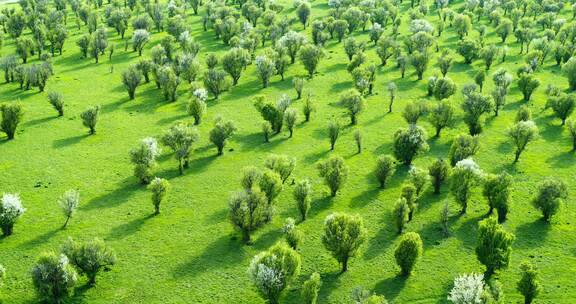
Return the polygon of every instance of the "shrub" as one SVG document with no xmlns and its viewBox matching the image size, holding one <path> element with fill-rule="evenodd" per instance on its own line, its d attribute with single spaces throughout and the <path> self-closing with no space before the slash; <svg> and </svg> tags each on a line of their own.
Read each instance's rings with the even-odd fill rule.
<svg viewBox="0 0 576 304">
<path fill-rule="evenodd" d="M 66 218 L 63 228 L 66 228 L 70 220 L 74 214 L 76 210 L 79 205 L 80 199 L 80 195 L 78 190 L 67 190 L 59 199 L 59 203 L 63 212 L 63 213 Z"/>
<path fill-rule="evenodd" d="M 299 273 L 301 265 L 301 259 L 298 253 L 284 244 L 276 244 L 268 250 L 257 255 L 251 261 L 248 272 L 254 284 L 263 297 L 271 303 L 277 303 L 282 292 Z"/>
<path fill-rule="evenodd" d="M 292 108 L 289 108 L 285 111 L 284 116 L 284 123 L 289 131 L 289 136 L 290 138 L 294 135 L 293 134 L 294 127 L 298 118 L 298 115 L 296 110 Z"/>
<path fill-rule="evenodd" d="M 142 77 L 142 75 L 140 71 L 137 67 L 136 65 L 130 65 L 127 70 L 123 71 L 122 74 L 122 82 L 127 90 L 129 95 L 130 100 L 134 100 L 136 88 L 140 85 Z"/>
<path fill-rule="evenodd" d="M 568 192 L 566 184 L 562 181 L 557 179 L 548 178 L 541 182 L 538 186 L 538 191 L 536 195 L 532 201 L 533 206 L 541 211 L 545 220 L 548 222 L 550 222 L 552 216 L 556 214 L 559 210 L 563 201 L 568 198 Z"/>
<path fill-rule="evenodd" d="M 304 221 L 310 208 L 311 199 L 312 193 L 312 186 L 309 180 L 305 179 L 296 183 L 293 194 L 294 199 L 296 200 L 297 206 L 301 216 L 302 221 Z"/>
<path fill-rule="evenodd" d="M 77 274 L 73 267 L 69 264 L 69 258 L 62 254 L 58 256 L 52 252 L 46 252 L 41 254 L 31 271 L 32 281 L 40 300 L 50 303 L 61 303 L 63 299 L 69 296 L 77 281 Z"/>
<path fill-rule="evenodd" d="M 108 268 L 116 263 L 116 256 L 113 250 L 106 245 L 101 239 L 95 238 L 92 240 L 82 244 L 78 244 L 70 237 L 63 246 L 62 249 L 62 253 L 66 255 L 73 266 L 77 269 L 79 273 L 87 276 L 88 280 L 88 284 L 92 286 L 96 283 L 96 275 L 103 269 Z"/>
<path fill-rule="evenodd" d="M 0 130 L 6 133 L 8 140 L 14 139 L 17 128 L 21 121 L 22 120 L 23 112 L 22 106 L 18 103 L 8 104 L 0 105 L 0 110 L 2 114 L 2 120 L 0 124 Z"/>
<path fill-rule="evenodd" d="M 406 276 L 410 275 L 417 261 L 422 254 L 423 248 L 423 244 L 421 239 L 418 233 L 412 232 L 408 232 L 402 236 L 400 242 L 396 248 L 394 254 L 396 262 L 401 269 L 401 273 Z"/>
<path fill-rule="evenodd" d="M 449 170 L 450 168 L 446 161 L 442 158 L 438 158 L 429 166 L 428 170 L 428 174 L 430 175 L 434 189 L 434 194 L 439 194 L 442 183 L 446 180 L 449 174 Z"/>
<path fill-rule="evenodd" d="M 514 163 L 517 162 L 521 154 L 525 149 L 528 143 L 534 140 L 538 135 L 538 129 L 533 121 L 520 121 L 508 129 L 508 135 L 516 148 Z"/>
<path fill-rule="evenodd" d="M 301 293 L 304 300 L 304 304 L 317 304 L 318 294 L 322 283 L 320 275 L 316 272 L 313 272 L 309 279 L 304 282 Z"/>
<path fill-rule="evenodd" d="M 211 142 L 216 146 L 218 151 L 218 155 L 223 155 L 223 150 L 228 140 L 237 130 L 235 124 L 231 121 L 218 118 L 216 120 L 214 128 L 210 131 L 209 136 Z"/>
<path fill-rule="evenodd" d="M 418 197 L 416 193 L 417 191 L 416 187 L 411 183 L 404 183 L 406 184 L 402 185 L 401 192 L 401 198 L 404 198 L 409 208 L 408 218 L 408 222 L 410 222 L 417 207 L 417 201 Z"/>
<path fill-rule="evenodd" d="M 170 128 L 169 130 L 165 132 L 161 139 L 162 143 L 173 151 L 175 156 L 179 163 L 178 167 L 180 174 L 183 174 L 184 168 L 188 167 L 189 157 L 192 150 L 192 146 L 199 138 L 198 131 L 186 123 L 177 123 Z"/>
<path fill-rule="evenodd" d="M 421 127 L 415 125 L 411 125 L 405 129 L 400 129 L 395 132 L 394 137 L 394 144 L 393 148 L 395 158 L 401 161 L 406 165 L 410 165 L 414 157 L 423 152 L 427 151 L 429 147 L 427 143 L 426 131 Z"/>
<path fill-rule="evenodd" d="M 532 114 L 530 108 L 525 105 L 522 105 L 518 110 L 515 117 L 515 122 L 525 121 L 529 121 L 532 120 Z"/>
<path fill-rule="evenodd" d="M 395 220 L 395 224 L 399 235 L 400 234 L 404 231 L 404 228 L 407 223 L 409 219 L 409 217 L 410 209 L 406 200 L 403 196 L 396 201 L 396 202 L 394 206 L 393 215 Z"/>
<path fill-rule="evenodd" d="M 408 180 L 414 187 L 416 191 L 415 195 L 417 199 L 422 193 L 426 187 L 426 185 L 429 180 L 428 172 L 426 170 L 420 169 L 414 166 L 412 166 L 409 171 Z"/>
<path fill-rule="evenodd" d="M 16 194 L 3 193 L 0 206 L 0 226 L 2 230 L 4 236 L 10 236 L 13 232 L 13 227 L 16 221 L 22 216 L 26 209 L 22 205 L 20 197 Z"/>
<path fill-rule="evenodd" d="M 89 130 L 90 134 L 94 134 L 96 130 L 96 126 L 99 118 L 100 110 L 101 109 L 99 105 L 95 106 L 92 106 L 88 108 L 83 112 L 80 115 L 81 118 L 85 127 L 89 128 Z"/>
<path fill-rule="evenodd" d="M 479 149 L 479 142 L 477 136 L 473 136 L 466 134 L 459 134 L 453 141 L 449 151 L 449 157 L 451 166 L 454 166 L 458 162 L 467 158 L 469 158 L 475 155 Z"/>
<path fill-rule="evenodd" d="M 291 248 L 295 250 L 297 250 L 299 246 L 302 242 L 304 236 L 302 232 L 298 229 L 293 218 L 287 218 L 282 228 L 286 241 Z"/>
<path fill-rule="evenodd" d="M 458 203 L 462 208 L 461 212 L 462 214 L 466 213 L 468 203 L 472 194 L 472 188 L 476 186 L 480 183 L 483 173 L 477 164 L 472 159 L 468 158 L 458 162 L 452 171 L 451 191 Z"/>
<path fill-rule="evenodd" d="M 48 93 L 48 100 L 52 107 L 57 111 L 59 116 L 63 116 L 64 114 L 64 103 L 62 94 L 58 92 L 52 91 Z"/>
<path fill-rule="evenodd" d="M 433 92 L 434 97 L 438 100 L 442 100 L 448 98 L 453 95 L 456 91 L 456 85 L 450 78 L 446 77 L 442 78 L 440 78 L 436 81 L 434 85 Z"/>
<path fill-rule="evenodd" d="M 388 179 L 394 174 L 395 170 L 395 161 L 393 157 L 388 155 L 384 155 L 377 158 L 376 168 L 375 166 L 374 174 L 379 182 L 381 188 L 384 188 Z"/>
<path fill-rule="evenodd" d="M 269 169 L 274 171 L 278 173 L 283 183 L 288 179 L 294 170 L 296 165 L 296 159 L 292 157 L 285 155 L 277 155 L 273 154 L 268 156 L 265 162 L 265 166 Z"/>
<path fill-rule="evenodd" d="M 454 286 L 449 295 L 448 300 L 455 304 L 465 304 L 480 303 L 484 303 L 482 296 L 484 292 L 484 276 L 481 274 L 466 274 L 458 276 L 454 279 Z"/>
<path fill-rule="evenodd" d="M 509 263 L 510 256 L 512 249 L 511 245 L 515 238 L 513 234 L 506 232 L 493 216 L 479 222 L 477 245 L 475 250 L 477 258 L 482 264 L 486 266 L 486 277 L 490 277 L 495 271 L 506 268 Z"/>
<path fill-rule="evenodd" d="M 364 226 L 362 218 L 357 215 L 352 215 L 341 213 L 333 213 L 325 218 L 324 229 L 324 234 L 322 237 L 322 241 L 325 247 L 332 255 L 336 260 L 342 264 L 342 273 L 348 270 L 348 260 L 357 254 L 361 246 L 366 240 L 367 236 L 367 232 Z"/>
<path fill-rule="evenodd" d="M 344 162 L 344 159 L 338 156 L 331 156 L 328 160 L 318 163 L 317 169 L 318 168 L 320 177 L 324 178 L 324 181 L 330 189 L 332 197 L 336 196 L 338 190 L 342 187 L 346 180 L 348 175 L 348 168 Z"/>
<path fill-rule="evenodd" d="M 520 267 L 522 275 L 521 279 L 517 283 L 517 289 L 524 297 L 524 303 L 529 304 L 537 297 L 542 289 L 540 282 L 538 279 L 538 273 L 531 263 L 527 261 L 523 261 Z"/>
<path fill-rule="evenodd" d="M 495 207 L 498 211 L 498 220 L 500 224 L 505 221 L 509 206 L 510 193 L 512 184 L 512 178 L 508 173 L 504 172 L 497 175 L 489 175 L 485 178 L 483 188 L 483 195 L 487 200 L 490 208 L 488 214 L 492 213 Z"/>
<path fill-rule="evenodd" d="M 155 212 L 154 214 L 156 215 L 160 214 L 160 204 L 164 199 L 170 187 L 168 180 L 161 178 L 157 177 L 153 179 L 148 187 L 152 194 L 151 199 L 154 206 Z"/>
<path fill-rule="evenodd" d="M 264 193 L 257 188 L 247 191 L 240 192 L 232 196 L 229 202 L 229 217 L 231 222 L 234 227 L 242 232 L 243 240 L 245 243 L 249 243 L 251 239 L 251 233 L 255 231 L 269 221 L 272 210 Z"/>
<path fill-rule="evenodd" d="M 339 122 L 335 120 L 331 120 L 328 125 L 328 134 L 330 141 L 330 150 L 334 150 L 334 147 L 337 140 L 339 136 L 340 130 L 340 126 Z"/>
</svg>

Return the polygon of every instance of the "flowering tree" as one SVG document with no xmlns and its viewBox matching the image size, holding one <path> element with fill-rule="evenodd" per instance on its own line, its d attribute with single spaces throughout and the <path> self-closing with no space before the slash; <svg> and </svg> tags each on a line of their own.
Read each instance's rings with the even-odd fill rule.
<svg viewBox="0 0 576 304">
<path fill-rule="evenodd" d="M 455 304 L 471 304 L 482 303 L 482 294 L 484 290 L 484 276 L 481 274 L 473 274 L 464 274 L 459 276 L 454 279 L 454 286 L 449 295 L 448 300 Z"/>
<path fill-rule="evenodd" d="M 466 213 L 468 202 L 471 196 L 472 188 L 479 184 L 483 175 L 482 171 L 476 163 L 472 159 L 468 158 L 458 162 L 453 170 L 452 175 L 451 191 L 455 198 L 462 208 L 461 213 Z"/>
<path fill-rule="evenodd" d="M 4 235 L 7 236 L 11 235 L 13 231 L 13 227 L 18 218 L 25 212 L 25 208 L 22 205 L 20 198 L 17 194 L 13 194 L 5 193 L 2 197 L 0 204 L 0 227 Z"/>
</svg>

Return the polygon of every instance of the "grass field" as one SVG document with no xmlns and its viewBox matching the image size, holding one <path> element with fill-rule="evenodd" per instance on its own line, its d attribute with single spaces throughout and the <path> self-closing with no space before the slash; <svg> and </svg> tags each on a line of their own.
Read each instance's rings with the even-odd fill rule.
<svg viewBox="0 0 576 304">
<path fill-rule="evenodd" d="M 299 288 L 312 272 L 320 272 L 323 281 L 319 303 L 348 303 L 353 287 L 361 286 L 384 296 L 393 303 L 447 303 L 446 297 L 456 274 L 485 271 L 474 255 L 477 222 L 485 217 L 488 204 L 477 190 L 467 214 L 459 217 L 457 205 L 444 186 L 439 196 L 427 190 L 407 231 L 418 231 L 424 240 L 424 254 L 410 278 L 399 277 L 393 254 L 397 240 L 391 212 L 409 168 L 399 167 L 388 188 L 381 190 L 371 172 L 377 156 L 392 153 L 392 133 L 407 125 L 400 114 L 406 101 L 426 98 L 426 81 L 417 81 L 410 66 L 403 80 L 393 64 L 378 69 L 374 94 L 367 98 L 368 107 L 355 128 L 347 127 L 331 153 L 325 127 L 332 116 L 348 123 L 344 109 L 337 105 L 339 93 L 354 86 L 346 69 L 347 59 L 341 43 L 331 40 L 325 45 L 326 57 L 321 61 L 318 74 L 305 84 L 305 91 L 312 92 L 318 108 L 309 123 L 299 122 L 291 139 L 286 132 L 276 136 L 267 144 L 263 142 L 260 115 L 253 106 L 254 95 L 262 94 L 275 101 L 284 93 L 294 97 L 292 77 L 307 75 L 300 62 L 289 67 L 284 81 L 275 75 L 269 88 L 263 90 L 252 65 L 247 68 L 239 83 L 217 101 L 209 100 L 207 116 L 198 128 L 201 138 L 194 150 L 189 168 L 181 177 L 172 154 L 165 147 L 155 174 L 168 179 L 173 186 L 160 216 L 154 216 L 149 192 L 133 176 L 128 151 L 146 136 L 159 136 L 176 121 L 192 121 L 186 113 L 189 85 L 181 85 L 177 102 L 166 102 L 153 83 L 138 87 L 135 100 L 130 100 L 120 80 L 120 72 L 139 59 L 137 53 L 123 50 L 123 41 L 109 28 L 109 39 L 118 45 L 111 61 L 104 57 L 99 64 L 81 57 L 75 41 L 86 29 L 77 30 L 70 14 L 68 25 L 70 36 L 65 45 L 63 55 L 53 58 L 55 75 L 49 80 L 46 91 L 61 91 L 67 104 L 65 117 L 58 117 L 47 101 L 46 93 L 19 90 L 16 83 L 0 84 L 0 103 L 21 102 L 25 110 L 24 121 L 13 142 L 0 137 L 0 192 L 19 192 L 27 211 L 15 227 L 13 236 L 0 239 L 0 263 L 6 266 L 9 275 L 0 293 L 0 303 L 34 303 L 36 299 L 30 277 L 30 269 L 41 251 L 58 250 L 68 236 L 81 240 L 101 237 L 117 252 L 118 263 L 102 275 L 95 288 L 87 288 L 81 281 L 69 303 L 263 303 L 246 272 L 252 256 L 282 240 L 281 226 L 286 217 L 299 217 L 288 182 L 278 200 L 274 221 L 253 235 L 254 245 L 243 245 L 227 219 L 228 196 L 240 188 L 241 168 L 251 165 L 262 167 L 268 153 L 287 154 L 298 158 L 294 179 L 311 178 L 315 192 L 309 219 L 299 225 L 306 237 L 300 251 L 303 262 L 301 273 L 281 299 L 283 303 L 301 303 Z M 546 84 L 555 84 L 567 89 L 568 83 L 550 57 L 536 74 L 541 83 L 529 104 L 541 133 L 539 139 L 529 145 L 518 164 L 512 165 L 514 149 L 506 137 L 506 128 L 512 124 L 517 109 L 524 103 L 515 82 L 500 116 L 487 115 L 476 160 L 487 173 L 509 172 L 514 179 L 511 209 L 505 228 L 516 235 L 510 267 L 499 275 L 508 303 L 521 303 L 522 297 L 516 290 L 520 261 L 528 259 L 539 269 L 544 289 L 537 303 L 576 303 L 576 284 L 572 276 L 576 268 L 575 212 L 571 199 L 550 226 L 541 220 L 541 214 L 529 204 L 537 183 L 550 175 L 565 180 L 574 194 L 575 158 L 567 132 L 549 111 L 544 111 Z M 358 257 L 351 259 L 349 271 L 340 276 L 338 264 L 322 246 L 321 239 L 324 217 L 335 211 L 361 214 L 370 236 Z M 349 180 L 337 197 L 331 199 L 314 165 L 333 154 L 342 156 L 350 168 Z M 437 157 L 446 157 L 454 135 L 467 132 L 459 106 L 457 124 L 437 139 L 429 139 L 430 151 L 415 160 L 414 166 L 425 168 Z M 235 121 L 239 129 L 221 157 L 207 137 L 217 115 Z M 208 53 L 223 54 L 228 48 L 209 31 L 203 32 L 201 17 L 190 14 L 187 19 L 195 37 L 202 45 L 201 59 Z M 82 205 L 66 230 L 61 229 L 64 220 L 56 200 L 67 189 L 80 189 Z M 469 66 L 459 56 L 448 74 L 461 89 L 484 66 L 479 59 Z M 78 115 L 88 106 L 98 104 L 103 111 L 96 135 L 89 136 Z M 489 75 L 501 66 L 513 74 L 525 62 L 513 37 L 507 43 L 510 49 L 506 62 L 494 64 Z M 438 218 L 445 200 L 450 201 L 452 236 L 443 237 Z M 399 98 L 393 113 L 387 114 L 387 82 L 394 81 L 399 85 Z M 454 49 L 459 38 L 449 27 L 438 41 L 440 49 Z M 328 2 L 317 0 L 312 3 L 312 19 L 327 15 Z M 364 134 L 364 152 L 357 155 L 352 133 L 358 127 Z M 407 35 L 409 2 L 401 3 L 403 23 L 400 33 Z M 14 43 L 10 38 L 0 51 L 1 56 L 14 53 Z M 423 79 L 439 72 L 435 55 Z M 486 42 L 502 44 L 489 26 Z M 379 62 L 372 44 L 365 50 L 370 61 Z M 154 34 L 143 55 L 166 34 Z M 368 40 L 368 32 L 359 31 L 353 35 L 359 40 Z M 294 18 L 295 14 L 290 2 L 282 13 Z M 456 105 L 463 101 L 460 92 L 449 99 Z M 433 136 L 433 128 L 425 119 L 420 124 Z M 435 24 L 437 17 L 433 8 L 427 18 Z M 302 25 L 295 22 L 291 28 L 303 32 Z M 301 100 L 293 104 L 300 112 Z M 487 93 L 494 86 L 487 80 Z"/>
</svg>

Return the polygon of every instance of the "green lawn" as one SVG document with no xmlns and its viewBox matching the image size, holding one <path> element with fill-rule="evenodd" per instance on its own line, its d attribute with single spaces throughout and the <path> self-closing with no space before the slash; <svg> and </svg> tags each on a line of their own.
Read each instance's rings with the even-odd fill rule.
<svg viewBox="0 0 576 304">
<path fill-rule="evenodd" d="M 426 98 L 426 80 L 418 81 L 410 66 L 403 80 L 393 61 L 378 70 L 374 94 L 367 98 L 368 109 L 360 116 L 358 126 L 364 134 L 364 153 L 356 154 L 352 127 L 346 127 L 331 153 L 325 127 L 333 116 L 348 124 L 344 109 L 337 105 L 339 93 L 354 86 L 346 69 L 347 60 L 342 44 L 330 39 L 317 75 L 305 83 L 305 90 L 313 93 L 318 109 L 309 123 L 299 122 L 291 139 L 286 131 L 274 137 L 269 144 L 263 143 L 260 115 L 253 106 L 253 96 L 261 94 L 274 101 L 284 94 L 295 97 L 291 79 L 307 74 L 299 62 L 289 67 L 284 81 L 275 75 L 269 88 L 263 89 L 252 64 L 243 74 L 239 83 L 217 101 L 209 100 L 206 119 L 198 128 L 201 138 L 192 155 L 190 167 L 181 177 L 172 154 L 164 147 L 156 174 L 169 180 L 173 187 L 159 217 L 154 215 L 149 192 L 133 177 L 128 152 L 142 137 L 159 136 L 175 122 L 193 120 L 186 115 L 189 85 L 180 85 L 178 101 L 169 104 L 152 82 L 137 88 L 136 99 L 131 101 L 120 81 L 120 72 L 139 59 L 137 53 L 124 51 L 119 37 L 110 28 L 109 36 L 118 46 L 111 61 L 104 57 L 98 65 L 91 59 L 81 59 L 75 41 L 86 29 L 77 30 L 71 13 L 68 24 L 70 35 L 62 55 L 53 58 L 55 74 L 49 81 L 46 90 L 61 92 L 67 105 L 65 116 L 59 118 L 47 101 L 47 93 L 19 90 L 16 83 L 0 84 L 0 103 L 20 101 L 25 109 L 24 120 L 13 142 L 0 137 L 0 192 L 19 192 L 27 210 L 10 237 L 0 239 L 0 263 L 7 267 L 7 281 L 0 291 L 0 303 L 34 303 L 36 299 L 29 272 L 40 252 L 58 249 L 68 236 L 84 241 L 99 236 L 117 252 L 118 263 L 99 277 L 96 287 L 87 289 L 82 278 L 70 303 L 263 303 L 246 272 L 252 257 L 282 239 L 281 227 L 286 217 L 299 217 L 288 182 L 277 202 L 274 221 L 253 235 L 254 245 L 243 245 L 227 219 L 228 197 L 240 188 L 241 168 L 251 165 L 262 167 L 268 153 L 287 154 L 298 158 L 294 179 L 310 178 L 314 184 L 314 199 L 309 219 L 298 225 L 306 236 L 300 251 L 303 263 L 301 273 L 281 298 L 283 303 L 301 303 L 299 292 L 302 283 L 315 270 L 323 277 L 319 303 L 349 303 L 352 289 L 358 285 L 383 295 L 393 303 L 447 303 L 446 297 L 457 274 L 485 271 L 474 255 L 477 222 L 485 217 L 487 205 L 479 190 L 475 193 L 467 215 L 458 216 L 458 207 L 445 186 L 437 196 L 428 188 L 408 229 L 420 233 L 424 242 L 424 255 L 408 280 L 398 276 L 393 254 L 397 240 L 391 212 L 409 168 L 399 167 L 388 188 L 381 190 L 371 172 L 377 156 L 392 153 L 392 134 L 400 127 L 407 126 L 400 113 L 406 101 Z M 574 195 L 575 157 L 566 128 L 544 108 L 546 84 L 555 84 L 567 89 L 568 82 L 550 57 L 536 75 L 542 83 L 529 104 L 542 136 L 530 144 L 517 165 L 512 165 L 513 149 L 505 134 L 523 100 L 515 81 L 500 116 L 486 115 L 480 150 L 475 159 L 486 173 L 510 172 L 515 181 L 509 218 L 504 227 L 516 235 L 510 267 L 499 275 L 508 303 L 521 303 L 522 298 L 515 289 L 521 260 L 528 259 L 539 269 L 544 289 L 537 303 L 574 303 L 576 296 L 573 274 L 576 269 L 575 211 L 571 199 L 550 226 L 530 204 L 537 183 L 551 175 L 565 180 Z M 335 211 L 361 214 L 370 236 L 359 255 L 351 260 L 348 272 L 339 276 L 339 266 L 321 244 L 324 218 Z M 350 169 L 349 180 L 336 198 L 331 199 L 317 172 L 315 163 L 332 155 L 342 155 Z M 430 151 L 415 160 L 414 165 L 425 169 L 436 157 L 446 157 L 453 136 L 467 132 L 459 106 L 456 127 L 444 131 L 440 139 L 429 139 Z M 213 119 L 219 115 L 235 121 L 239 129 L 222 156 L 216 156 L 216 148 L 207 140 Z M 203 33 L 201 16 L 187 17 L 195 38 L 202 44 L 201 63 L 207 53 L 223 54 L 228 48 L 209 31 Z M 458 93 L 449 99 L 455 104 L 461 104 L 460 87 L 472 81 L 475 72 L 485 67 L 479 59 L 469 66 L 456 54 L 456 63 L 447 75 L 458 84 Z M 82 205 L 66 230 L 61 229 L 64 220 L 56 200 L 67 189 L 80 189 Z M 487 78 L 486 93 L 492 89 L 491 73 L 502 66 L 513 74 L 525 62 L 513 37 L 509 38 L 507 62 L 494 64 Z M 88 105 L 102 105 L 102 116 L 95 135 L 89 136 L 78 116 Z M 439 223 L 439 212 L 446 200 L 450 201 L 452 235 L 444 238 Z M 387 114 L 387 82 L 394 81 L 399 85 L 399 98 L 393 113 Z M 452 28 L 447 28 L 439 42 L 440 49 L 455 49 L 458 39 Z M 329 9 L 325 1 L 313 1 L 312 19 L 324 16 Z M 409 1 L 402 5 L 402 34 L 407 35 Z M 423 78 L 439 74 L 435 56 Z M 11 38 L 0 51 L 2 57 L 15 51 Z M 380 64 L 372 44 L 365 50 L 371 61 Z M 166 34 L 154 33 L 153 42 L 148 44 L 143 56 Z M 501 43 L 489 25 L 487 43 Z M 420 123 L 432 138 L 433 128 L 425 118 Z M 286 3 L 285 15 L 296 16 L 291 3 Z M 357 39 L 368 40 L 368 32 L 357 31 Z M 427 19 L 437 22 L 436 9 L 432 9 Z M 301 31 L 303 26 L 295 21 L 291 28 Z M 292 105 L 300 111 L 303 102 L 297 101 Z M 563 14 L 570 14 L 568 5 Z"/>
</svg>

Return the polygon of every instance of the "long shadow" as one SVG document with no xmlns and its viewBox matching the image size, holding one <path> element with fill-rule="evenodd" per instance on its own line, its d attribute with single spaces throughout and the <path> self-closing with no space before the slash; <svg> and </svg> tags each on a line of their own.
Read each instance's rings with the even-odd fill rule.
<svg viewBox="0 0 576 304">
<path fill-rule="evenodd" d="M 137 191 L 143 188 L 143 186 L 137 182 L 134 178 L 130 177 L 125 179 L 119 183 L 118 182 L 118 187 L 113 190 L 108 190 L 106 193 L 95 198 L 86 204 L 79 208 L 86 210 L 90 210 L 102 208 L 108 208 L 115 207 L 125 202 Z"/>
<path fill-rule="evenodd" d="M 214 154 L 203 157 L 195 159 L 190 160 L 188 171 L 196 173 L 204 172 L 209 165 L 219 157 L 216 153 Z"/>
<path fill-rule="evenodd" d="M 394 239 L 398 237 L 398 234 L 395 228 L 391 225 L 385 225 L 385 228 L 379 230 L 377 234 L 373 238 L 369 240 L 369 244 L 363 255 L 366 260 L 370 260 L 377 257 L 381 254 L 385 252 L 393 243 Z M 393 216 L 392 212 L 386 212 L 381 222 L 386 223 L 393 223 Z"/>
<path fill-rule="evenodd" d="M 326 196 L 312 202 L 311 204 L 311 208 L 308 215 L 308 219 L 313 217 L 332 206 L 332 197 L 328 196 Z"/>
<path fill-rule="evenodd" d="M 547 161 L 548 162 L 553 164 L 553 167 L 567 168 L 572 167 L 575 165 L 575 161 L 576 159 L 575 154 L 571 151 L 569 152 L 559 153 L 548 158 Z"/>
<path fill-rule="evenodd" d="M 57 116 L 50 116 L 48 117 L 35 119 L 33 120 L 27 121 L 24 125 L 29 127 L 39 125 L 44 123 L 49 122 L 58 118 L 60 118 Z"/>
<path fill-rule="evenodd" d="M 547 222 L 540 218 L 532 222 L 522 224 L 516 228 L 515 233 L 517 238 L 514 245 L 520 248 L 532 248 L 539 247 L 544 245 L 547 237 L 551 228 L 551 224 Z"/>
<path fill-rule="evenodd" d="M 478 226 L 478 222 L 487 216 L 483 214 L 477 217 L 471 217 L 467 219 L 461 219 L 461 217 L 466 216 L 470 216 L 470 214 L 466 215 L 457 214 L 450 217 L 450 223 L 454 223 L 462 220 L 463 222 L 458 229 L 451 230 L 453 235 L 463 242 L 464 246 L 469 248 L 473 248 L 476 243 L 476 233 Z"/>
<path fill-rule="evenodd" d="M 378 187 L 370 185 L 371 187 L 351 199 L 349 204 L 351 208 L 362 208 L 372 202 L 377 198 L 379 193 L 382 189 Z"/>
<path fill-rule="evenodd" d="M 319 292 L 318 303 L 327 303 L 327 299 L 333 291 L 337 289 L 340 285 L 342 276 L 339 271 L 335 272 L 325 273 L 321 274 L 322 281 L 322 285 Z"/>
<path fill-rule="evenodd" d="M 56 228 L 56 229 L 51 230 L 44 233 L 35 237 L 35 238 L 29 240 L 22 244 L 20 247 L 26 250 L 28 249 L 32 249 L 43 244 L 47 242 L 53 237 L 61 230 L 60 228 Z"/>
<path fill-rule="evenodd" d="M 235 267 L 245 259 L 249 257 L 249 254 L 244 250 L 243 245 L 240 241 L 234 240 L 228 235 L 223 235 L 210 244 L 198 255 L 193 256 L 186 262 L 180 265 L 172 271 L 174 277 L 179 278 L 187 276 L 196 276 L 207 271 L 213 271 L 226 268 Z"/>
<path fill-rule="evenodd" d="M 396 275 L 396 276 L 388 278 L 379 282 L 375 286 L 374 291 L 376 294 L 380 294 L 384 295 L 388 300 L 394 300 L 404 288 L 406 284 L 408 277 L 400 275 Z"/>
<path fill-rule="evenodd" d="M 84 135 L 79 135 L 67 138 L 55 140 L 53 143 L 53 147 L 56 148 L 62 148 L 80 143 L 81 141 L 90 136 L 90 134 L 82 134 Z"/>
<path fill-rule="evenodd" d="M 68 303 L 77 304 L 86 302 L 86 298 L 85 293 L 92 287 L 88 284 L 84 284 L 75 288 L 74 287 L 74 292 L 72 297 L 68 298 L 69 302 L 65 302 Z"/>
<path fill-rule="evenodd" d="M 110 232 L 108 236 L 111 239 L 115 240 L 122 239 L 139 231 L 145 223 L 148 220 L 154 217 L 153 213 L 141 218 L 138 218 L 124 224 L 114 227 Z"/>
</svg>

